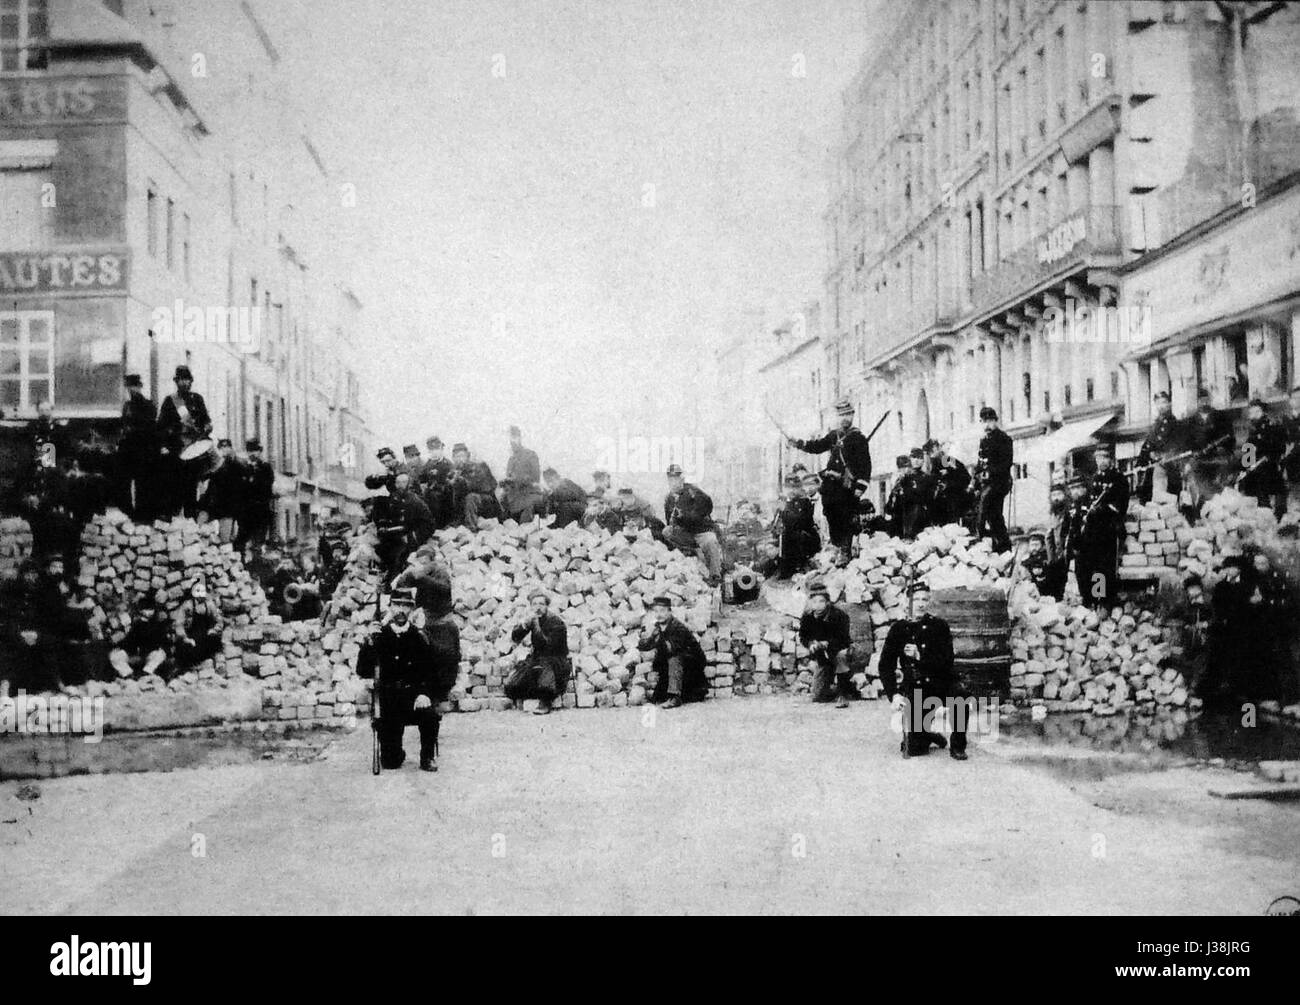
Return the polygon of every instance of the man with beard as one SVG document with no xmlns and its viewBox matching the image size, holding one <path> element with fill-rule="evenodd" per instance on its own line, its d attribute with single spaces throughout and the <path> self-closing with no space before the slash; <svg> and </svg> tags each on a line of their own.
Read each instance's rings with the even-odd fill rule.
<svg viewBox="0 0 1300 1005">
<path fill-rule="evenodd" d="M 529 596 L 532 617 L 511 629 L 511 639 L 516 644 L 529 637 L 531 652 L 518 662 L 505 687 L 505 695 L 521 709 L 525 700 L 535 699 L 539 702 L 533 714 L 544 715 L 551 711 L 554 700 L 565 692 L 571 671 L 567 637 L 567 626 L 562 619 L 550 612 L 550 598 L 543 590 L 533 590 Z"/>
<path fill-rule="evenodd" d="M 398 770 L 404 762 L 403 735 L 407 725 L 414 724 L 418 727 L 420 739 L 419 767 L 424 771 L 435 771 L 440 718 L 435 704 L 445 698 L 432 650 L 424 635 L 415 628 L 411 619 L 415 606 L 414 590 L 394 590 L 390 598 L 388 613 L 382 626 L 363 643 L 358 656 L 357 675 L 364 679 L 378 679 L 375 690 L 379 718 L 375 727 L 378 733 L 381 766 L 387 770 Z"/>
<path fill-rule="evenodd" d="M 391 495 L 397 474 L 407 473 L 407 468 L 397 460 L 396 452 L 391 447 L 384 447 L 377 450 L 376 457 L 384 467 L 384 472 L 377 474 L 367 475 L 364 480 L 365 487 L 372 490 L 386 489 Z"/>
<path fill-rule="evenodd" d="M 803 452 L 818 454 L 829 451 L 830 456 L 823 474 L 820 493 L 824 512 L 829 528 L 831 542 L 839 551 L 839 564 L 847 564 L 851 556 L 853 540 L 856 533 L 859 492 L 870 484 L 871 462 L 868 439 L 854 424 L 855 408 L 848 399 L 841 399 L 834 405 L 840 423 L 837 429 L 811 440 L 789 439 L 790 445 Z"/>
<path fill-rule="evenodd" d="M 986 432 L 979 443 L 979 460 L 977 466 L 978 497 L 977 532 L 980 538 L 990 538 L 993 549 L 1001 553 L 1010 549 L 1011 545 L 1003 511 L 1005 500 L 1012 487 L 1013 446 L 1011 438 L 998 427 L 998 415 L 994 409 L 984 406 L 978 414 Z"/>
<path fill-rule="evenodd" d="M 651 651 L 655 653 L 653 667 L 658 679 L 651 700 L 666 709 L 678 708 L 685 702 L 701 700 L 708 694 L 708 682 L 705 674 L 706 658 L 698 640 L 686 625 L 674 617 L 671 597 L 658 595 L 652 602 L 651 616 L 653 623 L 649 631 L 639 638 L 637 645 L 639 652 Z"/>
<path fill-rule="evenodd" d="M 115 501 L 120 509 L 140 523 L 150 522 L 157 512 L 159 445 L 157 434 L 157 411 L 153 402 L 143 394 L 142 378 L 137 374 L 127 374 L 123 382 L 127 397 L 122 407 L 122 428 L 117 448 L 116 465 Z"/>
<path fill-rule="evenodd" d="M 930 523 L 936 526 L 962 523 L 967 517 L 971 507 L 970 492 L 971 479 L 968 469 L 960 460 L 952 456 L 944 444 L 933 440 L 929 444 L 933 490 Z"/>
<path fill-rule="evenodd" d="M 175 486 L 176 496 L 170 500 L 165 513 L 171 515 L 182 511 L 187 517 L 196 515 L 198 502 L 197 498 L 198 476 L 181 462 L 181 454 L 187 447 L 210 436 L 213 427 L 203 396 L 193 391 L 193 376 L 188 366 L 182 365 L 177 367 L 174 374 L 175 392 L 164 399 L 158 415 L 158 433 L 161 440 L 164 459 L 162 469 L 169 486 Z"/>
<path fill-rule="evenodd" d="M 1070 507 L 1065 484 L 1060 481 L 1053 481 L 1049 491 L 1049 525 L 1045 538 L 1045 563 L 1044 582 L 1039 591 L 1058 600 L 1063 599 L 1067 580 L 1070 557 Z"/>
<path fill-rule="evenodd" d="M 174 632 L 174 651 L 178 671 L 183 672 L 194 668 L 206 660 L 215 658 L 222 651 L 222 635 L 223 619 L 218 607 L 208 596 L 206 585 L 202 580 L 196 580 L 191 586 L 189 599 L 176 610 Z"/>
<path fill-rule="evenodd" d="M 256 439 L 246 440 L 246 460 L 239 464 L 238 471 L 241 478 L 241 498 L 237 516 L 238 530 L 235 542 L 236 550 L 243 554 L 250 544 L 257 553 L 264 546 L 273 522 L 275 493 L 274 488 L 275 475 L 271 465 L 263 458 L 261 442 Z"/>
<path fill-rule="evenodd" d="M 243 466 L 234 455 L 231 439 L 223 438 L 218 441 L 218 467 L 209 475 L 207 488 L 201 501 L 201 509 L 208 519 L 218 521 L 220 543 L 233 541 L 236 521 L 240 519 L 245 487 Z"/>
<path fill-rule="evenodd" d="M 800 643 L 807 648 L 817 667 L 813 685 L 812 700 L 818 703 L 829 702 L 834 692 L 836 709 L 847 708 L 852 687 L 848 654 L 852 642 L 850 620 L 847 613 L 830 602 L 828 589 L 822 582 L 815 582 L 809 587 L 806 608 L 800 619 L 799 634 Z"/>
<path fill-rule="evenodd" d="M 444 444 L 438 436 L 432 436 L 425 441 L 428 457 L 418 475 L 418 481 L 423 498 L 434 519 L 435 529 L 442 529 L 450 525 L 454 519 L 451 483 L 454 472 L 453 463 L 444 456 Z"/>
<path fill-rule="evenodd" d="M 1237 486 L 1242 493 L 1254 497 L 1261 506 L 1270 506 L 1278 519 L 1286 514 L 1286 488 L 1280 463 L 1286 450 L 1286 432 L 1282 425 L 1269 416 L 1262 401 L 1254 398 L 1248 405 L 1249 431 L 1242 455 L 1242 471 L 1237 480 Z"/>
<path fill-rule="evenodd" d="M 816 526 L 813 502 L 805 495 L 800 478 L 792 474 L 785 479 L 786 497 L 774 524 L 773 531 L 778 551 L 777 562 L 777 574 L 779 579 L 790 579 L 795 573 L 803 571 L 820 550 L 821 542 Z"/>
<path fill-rule="evenodd" d="M 511 452 L 502 486 L 501 502 L 505 515 L 519 523 L 525 523 L 531 521 L 540 508 L 544 498 L 538 484 L 541 479 L 540 464 L 536 453 L 522 445 L 522 435 L 518 426 L 510 426 L 509 435 Z"/>
<path fill-rule="evenodd" d="M 456 443 L 453 448 L 452 460 L 455 470 L 452 478 L 453 506 L 456 519 L 461 520 L 471 530 L 477 530 L 479 518 L 499 518 L 501 514 L 496 498 L 497 482 L 486 462 L 472 460 L 468 447 L 462 443 Z"/>
<path fill-rule="evenodd" d="M 553 527 L 560 528 L 581 521 L 587 509 L 587 496 L 585 491 L 570 479 L 562 478 L 554 468 L 547 468 L 543 473 L 546 489 L 546 506 L 548 513 L 555 517 Z"/>
</svg>

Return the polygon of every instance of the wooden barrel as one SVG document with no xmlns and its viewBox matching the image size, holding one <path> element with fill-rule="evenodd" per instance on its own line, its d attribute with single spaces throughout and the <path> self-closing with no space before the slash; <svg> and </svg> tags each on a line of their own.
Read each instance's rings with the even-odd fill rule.
<svg viewBox="0 0 1300 1005">
<path fill-rule="evenodd" d="M 953 638 L 954 664 L 958 678 L 971 696 L 993 696 L 1008 697 L 1010 692 L 1010 621 L 1005 592 L 995 588 L 957 588 L 932 591 L 926 612 L 947 622 Z"/>
</svg>

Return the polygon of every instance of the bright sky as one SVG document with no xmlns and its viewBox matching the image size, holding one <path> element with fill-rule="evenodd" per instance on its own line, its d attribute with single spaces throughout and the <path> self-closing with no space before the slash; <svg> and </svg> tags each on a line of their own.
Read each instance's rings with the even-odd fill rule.
<svg viewBox="0 0 1300 1005">
<path fill-rule="evenodd" d="M 820 294 L 824 269 L 825 156 L 836 132 L 840 90 L 854 72 L 869 35 L 866 0 L 318 0 L 259 4 L 329 165 L 359 186 L 374 245 L 356 263 L 355 286 L 374 315 L 377 340 L 363 376 L 376 431 L 395 446 L 434 434 L 465 442 L 496 466 L 504 463 L 507 425 L 517 423 L 543 460 L 585 484 L 600 436 L 707 436 L 714 392 L 706 368 L 713 349 L 740 334 L 755 308 L 779 309 Z"/>
</svg>

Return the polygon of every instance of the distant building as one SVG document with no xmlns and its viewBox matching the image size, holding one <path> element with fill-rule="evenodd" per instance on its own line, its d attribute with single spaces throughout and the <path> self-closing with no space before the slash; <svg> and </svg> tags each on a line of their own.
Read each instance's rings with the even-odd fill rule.
<svg viewBox="0 0 1300 1005">
<path fill-rule="evenodd" d="M 361 471 L 372 446 L 353 362 L 366 337 L 364 311 L 337 260 L 341 189 L 285 101 L 277 51 L 249 3 L 198 5 L 132 0 L 5 0 L 0 16 L 0 407 L 9 418 L 31 416 L 43 398 L 65 419 L 110 419 L 120 414 L 122 375 L 138 371 L 155 401 L 171 391 L 174 366 L 189 364 L 213 415 L 215 434 L 237 441 L 259 436 L 277 473 L 279 534 L 297 537 L 330 513 L 358 513 Z"/>
</svg>

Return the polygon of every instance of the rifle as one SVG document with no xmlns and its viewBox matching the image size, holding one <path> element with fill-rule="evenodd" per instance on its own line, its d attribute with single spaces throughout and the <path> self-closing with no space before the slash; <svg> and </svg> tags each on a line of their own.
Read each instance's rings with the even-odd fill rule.
<svg viewBox="0 0 1300 1005">
<path fill-rule="evenodd" d="M 856 478 L 850 475 L 846 461 L 844 471 L 836 472 L 828 467 L 819 472 L 819 476 L 824 478 L 839 476 L 844 482 L 844 487 L 853 489 L 870 487 L 870 482 L 865 479 Z M 885 411 L 866 437 L 868 444 L 891 413 L 891 409 Z M 840 433 L 831 452 L 841 451 L 840 456 L 843 463 L 842 444 L 844 434 Z"/>
<path fill-rule="evenodd" d="M 1226 434 L 1206 446 L 1195 450 L 1189 450 L 1165 457 L 1144 465 L 1129 468 L 1126 474 L 1132 475 L 1181 460 L 1197 456 L 1213 449 L 1225 441 L 1231 438 L 1231 434 Z"/>
</svg>

